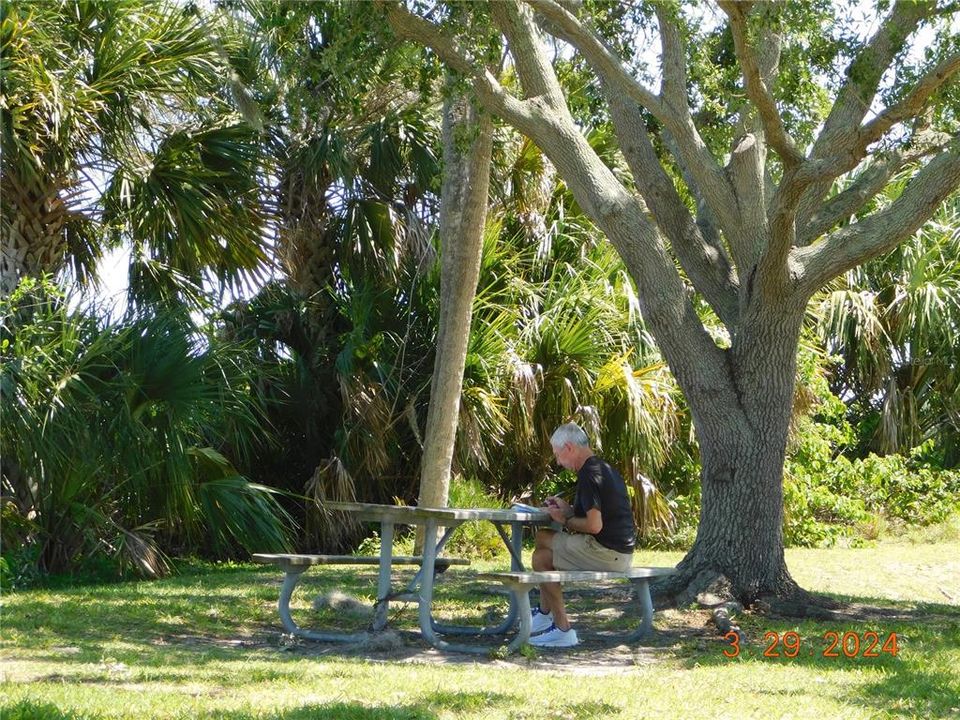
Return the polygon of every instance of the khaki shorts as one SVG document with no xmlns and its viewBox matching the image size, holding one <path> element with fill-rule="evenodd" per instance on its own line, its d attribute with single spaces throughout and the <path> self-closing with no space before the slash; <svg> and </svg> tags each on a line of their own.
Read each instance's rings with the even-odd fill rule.
<svg viewBox="0 0 960 720">
<path fill-rule="evenodd" d="M 587 570 L 624 572 L 632 565 L 632 554 L 625 554 L 602 546 L 591 534 L 572 534 L 559 531 L 552 540 L 553 567 L 558 570 Z"/>
</svg>

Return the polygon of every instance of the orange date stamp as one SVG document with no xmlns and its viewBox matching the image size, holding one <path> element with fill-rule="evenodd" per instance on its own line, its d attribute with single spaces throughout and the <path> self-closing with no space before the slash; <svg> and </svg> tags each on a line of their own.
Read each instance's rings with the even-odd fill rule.
<svg viewBox="0 0 960 720">
<path fill-rule="evenodd" d="M 860 633 L 851 631 L 841 632 L 830 630 L 822 634 L 823 645 L 817 648 L 821 657 L 828 658 L 879 658 L 884 653 L 896 658 L 898 650 L 897 632 L 891 632 L 884 639 L 878 632 L 868 631 Z M 792 659 L 802 655 L 809 657 L 815 655 L 815 648 L 804 648 L 802 639 L 797 632 L 789 631 L 782 634 L 770 631 L 763 635 L 763 640 L 766 645 L 762 657 Z M 739 657 L 741 650 L 741 636 L 736 632 L 732 631 L 722 637 L 729 644 L 723 651 L 724 656 L 731 658 Z"/>
</svg>

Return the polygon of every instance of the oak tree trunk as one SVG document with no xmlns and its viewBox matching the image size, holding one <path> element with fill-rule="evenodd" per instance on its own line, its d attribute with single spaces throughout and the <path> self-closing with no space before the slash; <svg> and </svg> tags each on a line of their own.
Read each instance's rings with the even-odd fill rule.
<svg viewBox="0 0 960 720">
<path fill-rule="evenodd" d="M 804 595 L 786 568 L 783 546 L 783 466 L 795 388 L 796 352 L 803 307 L 779 307 L 771 303 L 747 320 L 727 353 L 729 371 L 736 389 L 737 406 L 730 406 L 725 414 L 732 422 L 717 421 L 717 413 L 698 421 L 695 413 L 696 432 L 701 454 L 701 514 L 695 543 L 678 567 L 678 574 L 657 586 L 658 594 L 671 596 L 680 605 L 696 600 L 696 595 L 719 578 L 727 579 L 732 596 L 746 605 L 762 598 L 796 599 Z"/>
</svg>

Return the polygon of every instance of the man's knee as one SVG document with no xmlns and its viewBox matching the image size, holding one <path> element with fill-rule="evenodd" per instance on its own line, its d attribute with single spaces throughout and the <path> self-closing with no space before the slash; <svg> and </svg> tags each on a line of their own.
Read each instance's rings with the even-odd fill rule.
<svg viewBox="0 0 960 720">
<path fill-rule="evenodd" d="M 551 548 L 556 532 L 552 530 L 538 530 L 535 535 L 535 547 L 538 549 L 547 549 Z"/>
<path fill-rule="evenodd" d="M 545 548 L 540 548 L 535 550 L 532 556 L 532 566 L 535 571 L 548 571 L 554 569 L 552 561 L 552 551 Z"/>
</svg>

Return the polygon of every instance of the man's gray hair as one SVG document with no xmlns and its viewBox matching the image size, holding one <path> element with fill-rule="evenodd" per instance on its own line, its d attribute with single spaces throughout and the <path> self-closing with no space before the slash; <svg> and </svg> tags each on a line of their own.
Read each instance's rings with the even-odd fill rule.
<svg viewBox="0 0 960 720">
<path fill-rule="evenodd" d="M 550 442 L 553 447 L 561 447 L 567 442 L 584 447 L 589 447 L 589 440 L 583 429 L 575 423 L 567 423 L 560 426 L 556 429 L 551 437 Z"/>
</svg>

